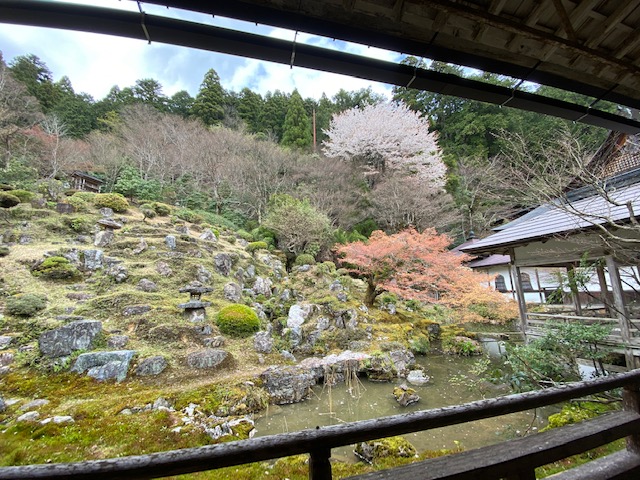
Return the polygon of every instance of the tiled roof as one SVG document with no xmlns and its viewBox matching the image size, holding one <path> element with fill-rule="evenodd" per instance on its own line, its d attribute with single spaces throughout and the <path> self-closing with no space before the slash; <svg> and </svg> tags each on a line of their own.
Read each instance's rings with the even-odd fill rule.
<svg viewBox="0 0 640 480">
<path fill-rule="evenodd" d="M 471 261 L 467 263 L 467 266 L 471 268 L 478 268 L 509 264 L 510 262 L 510 256 L 504 255 L 494 254 L 483 258 L 479 258 Z"/>
<path fill-rule="evenodd" d="M 625 203 L 630 201 L 635 211 L 640 213 L 640 183 L 621 187 L 609 193 L 610 197 L 620 205 L 615 205 L 602 196 L 594 195 L 563 205 L 550 203 L 539 207 L 520 219 L 510 223 L 502 230 L 488 237 L 461 249 L 465 253 L 475 253 L 501 250 L 505 247 L 513 246 L 535 240 L 553 236 L 570 234 L 582 229 L 587 229 L 610 220 L 623 221 L 629 219 L 629 211 Z"/>
</svg>

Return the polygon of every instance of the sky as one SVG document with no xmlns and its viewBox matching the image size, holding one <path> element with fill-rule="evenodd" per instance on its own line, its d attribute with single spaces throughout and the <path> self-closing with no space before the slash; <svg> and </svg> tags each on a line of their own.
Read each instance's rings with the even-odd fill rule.
<svg viewBox="0 0 640 480">
<path fill-rule="evenodd" d="M 324 92 L 329 98 L 341 89 L 349 91 L 371 87 L 373 91 L 390 96 L 391 86 L 346 76 L 332 74 L 251 59 L 153 42 L 149 44 L 145 41 L 81 32 L 4 24 L 0 24 L 0 50 L 6 63 L 20 55 L 34 54 L 42 60 L 53 73 L 55 82 L 65 75 L 69 77 L 76 93 L 88 93 L 97 100 L 103 98 L 115 84 L 121 88 L 133 86 L 138 79 L 153 78 L 161 83 L 165 95 L 170 96 L 181 90 L 187 90 L 192 96 L 196 95 L 205 73 L 212 68 L 216 70 L 225 89 L 238 92 L 245 87 L 262 94 L 278 89 L 288 93 L 297 88 L 303 98 L 319 98 Z M 400 54 L 366 46 L 343 42 L 302 33 L 224 18 L 165 8 L 142 3 L 144 13 L 166 16 L 288 40 L 338 50 L 388 61 L 398 62 L 403 58 Z M 77 1 L 69 2 L 136 11 L 139 7 L 135 1 L 104 0 Z"/>
</svg>

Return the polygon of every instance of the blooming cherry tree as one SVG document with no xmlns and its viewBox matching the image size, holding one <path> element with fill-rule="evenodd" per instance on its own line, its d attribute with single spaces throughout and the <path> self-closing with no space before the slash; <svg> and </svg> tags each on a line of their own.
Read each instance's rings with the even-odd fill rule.
<svg viewBox="0 0 640 480">
<path fill-rule="evenodd" d="M 391 102 L 368 105 L 362 108 L 352 108 L 333 117 L 329 129 L 324 131 L 328 138 L 323 144 L 326 156 L 347 160 L 361 161 L 364 165 L 368 176 L 381 175 L 387 168 L 402 170 L 438 187 L 444 186 L 445 167 L 441 157 L 441 152 L 437 144 L 437 134 L 429 131 L 428 121 L 402 103 Z"/>
</svg>

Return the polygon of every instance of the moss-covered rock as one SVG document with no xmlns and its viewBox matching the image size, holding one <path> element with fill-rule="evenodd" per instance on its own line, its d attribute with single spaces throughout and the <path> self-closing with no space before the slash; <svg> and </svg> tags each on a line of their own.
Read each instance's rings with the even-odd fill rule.
<svg viewBox="0 0 640 480">
<path fill-rule="evenodd" d="M 418 453 L 413 445 L 401 436 L 396 436 L 372 441 L 362 442 L 356 445 L 354 452 L 359 458 L 369 463 L 375 463 L 380 459 L 392 457 L 415 457 Z"/>
<path fill-rule="evenodd" d="M 81 278 L 82 274 L 76 267 L 72 265 L 68 259 L 60 256 L 53 256 L 48 258 L 31 269 L 34 276 L 52 280 L 73 280 Z"/>
<path fill-rule="evenodd" d="M 32 316 L 45 309 L 47 301 L 45 296 L 37 294 L 23 294 L 21 295 L 17 295 L 7 298 L 5 312 L 14 316 L 27 317 Z"/>
</svg>

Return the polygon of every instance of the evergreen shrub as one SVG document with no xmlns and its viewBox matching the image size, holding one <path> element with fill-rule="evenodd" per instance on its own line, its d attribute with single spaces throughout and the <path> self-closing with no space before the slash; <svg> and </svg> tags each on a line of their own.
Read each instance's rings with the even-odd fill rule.
<svg viewBox="0 0 640 480">
<path fill-rule="evenodd" d="M 9 255 L 10 251 L 9 247 L 5 245 L 1 245 L 3 246 L 0 246 L 0 257 L 4 257 Z"/>
<path fill-rule="evenodd" d="M 90 233 L 91 229 L 95 222 L 91 217 L 87 216 L 63 216 L 62 221 L 67 227 L 77 233 L 86 234 Z"/>
<path fill-rule="evenodd" d="M 176 217 L 182 220 L 195 224 L 199 224 L 204 222 L 204 218 L 200 215 L 190 209 L 182 208 L 175 213 Z"/>
<path fill-rule="evenodd" d="M 46 297 L 36 294 L 22 294 L 20 295 L 15 295 L 8 298 L 6 302 L 6 312 L 13 316 L 29 317 L 34 315 L 40 311 L 44 310 L 46 306 Z"/>
<path fill-rule="evenodd" d="M 25 203 L 29 202 L 35 198 L 36 194 L 27 190 L 17 189 L 13 189 L 15 190 L 11 190 L 11 195 L 18 197 L 21 203 Z"/>
<path fill-rule="evenodd" d="M 111 208 L 115 212 L 122 213 L 126 212 L 129 207 L 129 203 L 124 196 L 118 193 L 105 193 L 103 194 L 96 194 L 94 200 L 94 204 L 99 208 Z"/>
<path fill-rule="evenodd" d="M 68 259 L 60 256 L 53 256 L 47 258 L 41 263 L 32 269 L 32 273 L 34 276 L 52 280 L 71 280 L 80 278 L 81 274 L 78 269 L 71 264 Z"/>
<path fill-rule="evenodd" d="M 10 208 L 15 206 L 21 203 L 20 198 L 12 194 L 2 191 L 4 192 L 0 192 L 0 208 Z"/>
<path fill-rule="evenodd" d="M 248 306 L 240 304 L 231 304 L 221 309 L 216 316 L 215 320 L 217 325 L 222 333 L 229 336 L 243 338 L 251 335 L 260 329 L 260 320 L 255 312 Z"/>
<path fill-rule="evenodd" d="M 153 202 L 152 207 L 156 214 L 160 216 L 167 216 L 171 214 L 172 208 L 170 205 L 164 203 L 158 202 Z"/>
<path fill-rule="evenodd" d="M 302 253 L 296 257 L 294 264 L 295 266 L 308 265 L 315 265 L 316 263 L 315 258 L 311 255 L 307 253 Z"/>
<path fill-rule="evenodd" d="M 72 198 L 78 198 L 86 202 L 90 203 L 94 203 L 94 200 L 97 194 L 93 192 L 80 191 L 76 191 L 72 196 Z"/>
<path fill-rule="evenodd" d="M 254 242 L 250 242 L 247 246 L 246 249 L 249 253 L 254 253 L 255 251 L 263 249 L 267 249 L 268 247 L 267 243 L 263 241 L 258 241 Z"/>
<path fill-rule="evenodd" d="M 86 201 L 81 198 L 77 196 L 73 195 L 67 199 L 67 203 L 68 203 L 74 207 L 78 212 L 84 212 L 88 211 L 89 205 Z"/>
<path fill-rule="evenodd" d="M 243 229 L 239 229 L 238 231 L 237 229 L 236 235 L 240 238 L 248 242 L 252 242 L 255 240 L 252 234 Z"/>
</svg>

